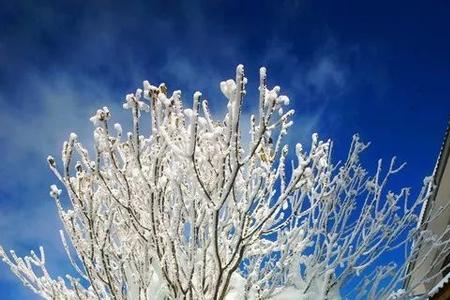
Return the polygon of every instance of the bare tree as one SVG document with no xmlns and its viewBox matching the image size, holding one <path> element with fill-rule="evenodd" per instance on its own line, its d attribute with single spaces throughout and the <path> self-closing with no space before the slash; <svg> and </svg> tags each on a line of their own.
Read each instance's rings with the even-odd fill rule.
<svg viewBox="0 0 450 300">
<path fill-rule="evenodd" d="M 133 130 L 123 138 L 121 125 L 108 123 L 111 116 L 107 107 L 100 109 L 91 119 L 95 126 L 94 135 L 95 152 L 90 154 L 73 133 L 63 145 L 62 166 L 58 166 L 54 157 L 48 156 L 49 167 L 66 189 L 70 203 L 66 204 L 60 197 L 62 191 L 52 184 L 50 194 L 55 200 L 65 230 L 61 232 L 62 242 L 72 265 L 80 278 L 53 279 L 46 270 L 44 251 L 20 259 L 12 251 L 9 256 L 0 247 L 0 255 L 22 282 L 37 294 L 47 299 L 278 299 L 329 299 L 362 297 L 372 299 L 409 297 L 412 291 L 399 290 L 403 281 L 411 275 L 408 265 L 412 262 L 419 265 L 424 257 L 415 254 L 418 242 L 432 237 L 436 248 L 448 250 L 448 241 L 434 237 L 417 226 L 418 212 L 431 193 L 428 178 L 418 198 L 411 200 L 409 189 L 405 188 L 395 192 L 387 190 L 388 180 L 404 166 L 395 164 L 395 157 L 383 171 L 381 159 L 374 174 L 369 174 L 360 162 L 360 154 L 369 146 L 354 136 L 346 160 L 335 164 L 331 163 L 332 141 L 320 141 L 315 133 L 308 151 L 297 143 L 292 162 L 287 164 L 289 146 L 282 141 L 292 123 L 293 110 L 284 111 L 289 102 L 288 97 L 280 94 L 280 87 L 267 88 L 265 67 L 260 69 L 258 112 L 249 119 L 249 138 L 243 138 L 241 113 L 247 80 L 242 65 L 236 68 L 236 78 L 221 82 L 220 89 L 228 101 L 227 112 L 222 121 L 214 120 L 200 91 L 194 94 L 192 107 L 184 110 L 180 90 L 169 95 L 165 85 L 153 86 L 147 81 L 133 94 L 127 94 L 124 108 L 131 111 Z M 150 112 L 151 132 L 144 134 L 140 129 L 142 112 Z M 404 252 L 403 265 L 386 262 L 386 254 Z"/>
</svg>

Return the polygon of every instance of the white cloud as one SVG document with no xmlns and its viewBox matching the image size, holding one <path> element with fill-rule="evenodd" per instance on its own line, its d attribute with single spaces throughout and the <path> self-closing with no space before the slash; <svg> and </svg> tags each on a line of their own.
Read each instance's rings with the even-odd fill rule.
<svg viewBox="0 0 450 300">
<path fill-rule="evenodd" d="M 192 93 L 195 91 L 205 89 L 211 90 L 212 89 L 219 90 L 219 82 L 224 79 L 219 76 L 219 74 L 215 68 L 198 62 L 194 62 L 190 59 L 174 51 L 169 51 L 167 57 L 166 64 L 162 67 L 161 72 L 166 77 L 176 81 L 185 89 L 184 93 Z M 230 70 L 233 70 L 234 66 L 230 66 Z M 179 89 L 180 87 L 174 87 L 175 89 Z"/>
<path fill-rule="evenodd" d="M 309 85 L 313 87 L 320 94 L 326 94 L 329 90 L 342 89 L 344 88 L 346 81 L 346 76 L 344 68 L 337 63 L 332 57 L 324 56 L 319 58 L 315 64 L 310 68 L 306 74 L 305 78 L 305 82 Z"/>
<path fill-rule="evenodd" d="M 39 180 L 35 176 L 43 171 L 28 168 L 24 162 L 28 159 L 35 161 L 39 160 L 43 162 L 42 166 L 45 167 L 45 158 L 49 153 L 58 156 L 63 142 L 68 136 L 70 132 L 77 132 L 81 140 L 87 143 L 91 140 L 92 125 L 89 121 L 89 117 L 103 104 L 113 105 L 112 113 L 123 110 L 119 108 L 120 102 L 109 91 L 105 86 L 90 78 L 78 76 L 71 76 L 66 73 L 55 73 L 51 74 L 32 74 L 26 84 L 26 88 L 12 98 L 0 93 L 0 138 L 2 142 L 4 165 L 0 174 L 3 180 L 3 187 L 12 181 L 17 182 L 25 173 L 29 180 Z M 23 101 L 19 105 L 11 101 Z M 11 172 L 17 176 L 11 176 Z"/>
</svg>

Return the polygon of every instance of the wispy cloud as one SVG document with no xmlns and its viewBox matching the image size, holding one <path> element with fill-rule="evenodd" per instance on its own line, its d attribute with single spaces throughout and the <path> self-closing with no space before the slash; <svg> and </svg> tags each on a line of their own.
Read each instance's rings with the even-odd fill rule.
<svg viewBox="0 0 450 300">
<path fill-rule="evenodd" d="M 2 177 L 18 180 L 9 175 L 12 171 L 29 172 L 34 172 L 34 170 L 28 170 L 20 163 L 29 158 L 45 160 L 46 155 L 57 152 L 70 132 L 77 132 L 82 139 L 89 140 L 92 127 L 88 120 L 90 115 L 102 104 L 119 107 L 120 102 L 113 99 L 118 97 L 112 95 L 107 88 L 96 81 L 83 76 L 77 76 L 62 72 L 48 74 L 36 73 L 29 76 L 23 89 L 19 90 L 15 96 L 0 94 L 0 122 L 0 138 L 3 142 L 2 150 L 6 165 L 2 169 Z M 11 102 L 22 101 L 19 105 Z"/>
<path fill-rule="evenodd" d="M 347 90 L 351 89 L 353 79 L 350 73 L 349 68 L 343 61 L 348 49 L 340 47 L 336 41 L 331 37 L 325 40 L 322 45 L 309 54 L 300 54 L 292 42 L 287 42 L 276 37 L 271 40 L 265 52 L 264 60 L 268 66 L 276 66 L 275 71 L 277 75 L 288 80 L 282 87 L 287 88 L 287 92 L 292 99 L 291 103 L 296 110 L 295 125 L 289 136 L 290 143 L 298 141 L 309 143 L 311 134 L 315 132 L 319 132 L 333 121 L 333 126 L 337 126 L 339 122 L 338 112 L 329 109 L 330 105 L 342 98 Z"/>
<path fill-rule="evenodd" d="M 311 87 L 320 95 L 325 95 L 331 91 L 334 91 L 343 89 L 346 83 L 346 73 L 342 66 L 338 65 L 338 64 L 332 57 L 324 56 L 318 59 L 307 72 L 305 78 L 305 84 Z"/>
</svg>

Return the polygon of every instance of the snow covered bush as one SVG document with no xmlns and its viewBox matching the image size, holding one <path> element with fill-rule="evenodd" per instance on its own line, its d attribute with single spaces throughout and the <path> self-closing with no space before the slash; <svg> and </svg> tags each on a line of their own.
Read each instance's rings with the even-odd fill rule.
<svg viewBox="0 0 450 300">
<path fill-rule="evenodd" d="M 369 146 L 354 136 L 346 160 L 335 164 L 331 162 L 332 141 L 321 141 L 315 133 L 308 150 L 298 143 L 291 153 L 283 140 L 292 125 L 293 110 L 286 110 L 290 98 L 280 93 L 280 87 L 267 88 L 265 67 L 260 69 L 258 111 L 248 120 L 242 120 L 241 114 L 247 83 L 242 66 L 236 68 L 236 78 L 221 82 L 220 89 L 228 101 L 227 112 L 222 120 L 214 119 L 200 92 L 194 93 L 192 107 L 184 108 L 180 90 L 170 94 L 164 84 L 155 86 L 144 80 L 143 88 L 127 96 L 123 107 L 131 112 L 132 132 L 123 134 L 121 124 L 110 124 L 111 114 L 107 107 L 98 110 L 91 120 L 94 125 L 94 153 L 89 153 L 73 132 L 64 144 L 61 163 L 49 155 L 48 164 L 67 192 L 67 200 L 56 185 L 51 186 L 50 196 L 55 200 L 65 230 L 61 232 L 62 243 L 78 277 L 52 278 L 46 270 L 44 251 L 20 259 L 12 250 L 9 256 L 0 247 L 0 255 L 22 282 L 40 296 L 47 299 L 329 299 L 364 297 L 372 299 L 408 297 L 409 291 L 399 290 L 404 279 L 411 275 L 407 267 L 412 260 L 421 260 L 414 253 L 413 243 L 424 236 L 417 224 L 419 207 L 430 195 L 428 181 L 417 199 L 411 199 L 408 188 L 395 192 L 387 190 L 388 179 L 404 166 L 396 167 L 394 158 L 384 171 L 380 160 L 374 174 L 369 174 L 361 164 L 359 156 Z M 146 112 L 150 115 L 151 132 L 141 132 L 141 119 Z M 404 253 L 404 264 L 395 265 L 392 253 Z M 245 141 L 241 133 L 242 123 L 249 121 L 250 131 Z"/>
</svg>

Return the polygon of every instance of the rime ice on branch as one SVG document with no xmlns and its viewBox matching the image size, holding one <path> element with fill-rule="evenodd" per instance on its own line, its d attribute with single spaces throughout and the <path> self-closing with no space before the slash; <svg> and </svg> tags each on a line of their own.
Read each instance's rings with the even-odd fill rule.
<svg viewBox="0 0 450 300">
<path fill-rule="evenodd" d="M 314 133 L 310 149 L 304 149 L 300 143 L 295 146 L 292 163 L 287 161 L 289 150 L 283 139 L 292 125 L 293 110 L 286 110 L 290 98 L 283 95 L 279 86 L 268 88 L 265 68 L 260 69 L 258 112 L 247 120 L 240 118 L 247 84 L 243 66 L 239 65 L 236 70 L 236 78 L 221 82 L 220 89 L 228 101 L 227 112 L 223 120 L 214 119 L 202 94 L 195 91 L 191 108 L 184 108 L 180 90 L 170 94 L 165 84 L 154 86 L 144 80 L 143 88 L 127 95 L 123 107 L 131 112 L 133 130 L 123 137 L 121 124 L 110 125 L 111 114 L 106 106 L 93 116 L 95 153 L 89 153 L 73 133 L 63 145 L 61 164 L 49 155 L 48 164 L 68 194 L 69 206 L 61 202 L 61 190 L 52 184 L 50 194 L 55 201 L 65 230 L 61 232 L 62 243 L 78 278 L 54 279 L 46 271 L 44 251 L 21 259 L 12 252 L 9 256 L 0 247 L 0 255 L 22 282 L 36 293 L 46 299 L 274 299 L 284 296 L 299 299 L 321 299 L 365 297 L 372 299 L 408 297 L 410 291 L 396 291 L 403 280 L 409 276 L 406 264 L 426 258 L 416 257 L 414 243 L 431 236 L 416 226 L 418 209 L 430 193 L 427 181 L 418 199 L 411 199 L 408 188 L 395 192 L 386 190 L 389 178 L 400 170 L 393 159 L 385 171 L 380 160 L 375 174 L 369 174 L 360 163 L 359 156 L 367 146 L 354 135 L 347 159 L 337 164 L 331 162 L 332 141 L 321 141 Z M 405 249 L 405 265 L 386 264 L 384 256 L 401 248 Z M 246 147 L 242 141 L 241 124 L 250 121 L 250 141 Z M 151 122 L 151 132 L 142 132 L 140 122 Z M 443 240 L 435 245 L 444 251 L 449 249 L 448 241 Z M 142 119 L 149 112 L 150 121 Z"/>
</svg>

